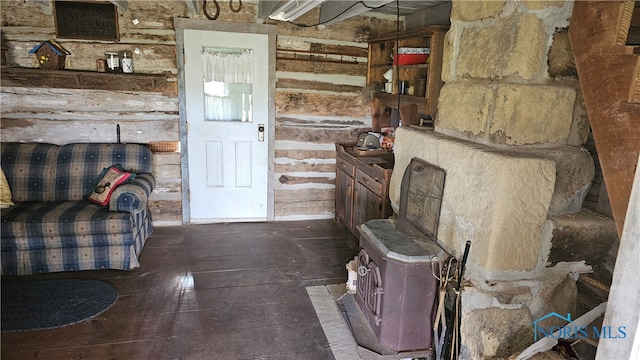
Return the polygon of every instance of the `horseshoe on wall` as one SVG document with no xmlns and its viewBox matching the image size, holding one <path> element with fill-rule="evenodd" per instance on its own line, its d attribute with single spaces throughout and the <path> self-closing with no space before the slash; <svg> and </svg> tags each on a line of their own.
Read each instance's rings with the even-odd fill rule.
<svg viewBox="0 0 640 360">
<path fill-rule="evenodd" d="M 235 13 L 237 13 L 241 11 L 242 7 L 242 0 L 239 0 L 239 4 L 237 8 L 234 8 L 233 5 L 233 0 L 230 0 L 229 3 L 230 10 Z"/>
<path fill-rule="evenodd" d="M 216 10 L 215 15 L 210 15 L 207 9 L 207 0 L 203 0 L 203 11 L 205 16 L 210 20 L 216 20 L 218 17 L 220 13 L 220 7 L 217 1 L 218 0 L 213 0 Z"/>
</svg>

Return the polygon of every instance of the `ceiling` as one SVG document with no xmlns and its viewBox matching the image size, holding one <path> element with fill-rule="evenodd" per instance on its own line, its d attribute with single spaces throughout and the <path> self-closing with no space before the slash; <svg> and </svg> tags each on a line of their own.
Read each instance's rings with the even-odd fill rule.
<svg viewBox="0 0 640 360">
<path fill-rule="evenodd" d="M 442 24 L 443 21 L 448 23 L 451 6 L 451 0 L 367 0 L 363 1 L 349 0 L 260 0 L 259 17 L 264 18 L 268 17 L 276 20 L 293 21 L 308 11 L 320 7 L 319 23 L 329 25 L 366 12 L 372 12 L 381 14 L 396 15 L 407 17 L 421 17 L 422 24 Z"/>
<path fill-rule="evenodd" d="M 342 16 L 338 16 L 335 20 L 327 22 L 327 24 L 343 20 L 352 16 L 358 15 L 365 12 L 377 13 L 391 15 L 399 15 L 404 18 L 406 28 L 414 28 L 419 26 L 436 24 L 441 25 L 450 25 L 451 0 L 378 0 L 381 4 L 376 7 L 375 0 L 364 1 L 371 8 L 362 7 L 358 10 L 358 5 L 354 5 L 354 8 L 346 11 Z M 345 4 L 362 4 L 358 1 L 330 0 L 321 5 L 320 22 L 325 22 L 330 18 L 325 10 L 331 6 L 336 6 L 335 3 Z"/>
<path fill-rule="evenodd" d="M 450 2 L 451 1 L 433 0 L 420 1 L 412 0 L 404 0 L 398 1 L 398 5 L 399 11 L 401 16 L 404 16 L 416 13 L 425 10 L 433 8 L 444 3 Z M 392 0 L 383 7 L 379 9 L 375 9 L 369 10 L 372 12 L 390 14 L 396 15 L 397 9 L 396 5 L 396 1 Z"/>
</svg>

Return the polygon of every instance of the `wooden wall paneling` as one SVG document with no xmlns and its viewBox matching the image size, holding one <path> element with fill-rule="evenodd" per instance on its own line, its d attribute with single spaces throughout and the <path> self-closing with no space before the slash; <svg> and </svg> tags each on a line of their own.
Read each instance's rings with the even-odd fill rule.
<svg viewBox="0 0 640 360">
<path fill-rule="evenodd" d="M 150 198 L 149 206 L 153 221 L 154 225 L 177 225 L 181 224 L 182 212 L 181 213 L 182 204 L 181 200 L 153 200 L 153 196 L 151 200 Z"/>
<path fill-rule="evenodd" d="M 302 160 L 286 164 L 275 163 L 275 173 L 296 172 L 335 172 L 335 164 L 318 163 L 314 163 L 314 161 Z"/>
<path fill-rule="evenodd" d="M 181 200 L 181 192 L 182 190 L 181 181 L 177 181 L 174 179 L 166 179 L 158 177 L 156 180 L 156 186 L 152 195 L 152 199 L 161 199 L 169 197 L 173 200 Z"/>
<path fill-rule="evenodd" d="M 355 93 L 359 94 L 362 90 L 362 86 L 357 86 L 336 84 L 307 80 L 297 80 L 295 79 L 279 78 L 275 86 L 280 89 L 286 88 L 287 89 L 301 89 L 315 91 L 319 91 L 343 93 Z"/>
<path fill-rule="evenodd" d="M 327 177 L 321 176 L 305 176 L 283 175 L 279 175 L 278 182 L 281 184 L 289 185 L 312 184 L 330 184 L 335 185 L 335 173 L 327 173 Z"/>
<path fill-rule="evenodd" d="M 156 179 L 156 186 L 150 198 L 150 206 L 152 212 L 154 223 L 178 224 L 182 222 L 181 201 L 182 186 L 180 160 L 180 153 L 176 152 L 154 152 L 154 164 L 153 173 Z M 172 206 L 174 209 L 166 209 L 167 206 Z"/>
<path fill-rule="evenodd" d="M 348 63 L 353 63 L 366 62 L 367 56 L 367 49 L 363 44 L 359 44 L 355 42 L 351 44 L 334 44 L 326 43 L 316 39 L 298 39 L 291 37 L 284 37 L 278 44 L 277 52 L 278 58 L 308 60 L 317 59 Z"/>
<path fill-rule="evenodd" d="M 118 74 L 81 71 L 54 70 L 29 69 L 9 67 L 3 67 L 2 72 L 2 86 L 19 87 L 29 87 L 81 89 L 93 90 L 122 91 L 156 92 L 172 98 L 177 96 L 176 79 L 174 75 L 168 74 L 153 75 L 149 74 Z"/>
<path fill-rule="evenodd" d="M 324 126 L 320 125 L 294 126 L 282 125 L 276 127 L 276 140 L 287 140 L 311 143 L 323 143 L 332 144 L 336 142 L 355 142 L 359 133 L 368 130 L 368 127 L 344 126 Z"/>
<path fill-rule="evenodd" d="M 357 57 L 366 59 L 367 55 L 367 48 L 364 46 L 360 47 L 356 46 L 342 45 L 330 44 L 313 42 L 309 44 L 309 50 L 314 52 L 334 54 L 340 54 L 345 56 L 344 61 L 348 60 L 352 57 Z"/>
<path fill-rule="evenodd" d="M 281 203 L 293 203 L 297 202 L 318 201 L 334 201 L 334 189 L 300 189 L 292 190 L 280 189 L 276 189 L 276 196 L 280 199 Z"/>
<path fill-rule="evenodd" d="M 135 143 L 146 143 L 161 139 L 170 140 L 175 139 L 175 134 L 178 130 L 178 125 L 174 122 L 144 120 L 140 121 L 130 121 L 112 120 L 101 122 L 81 120 L 77 121 L 62 121 L 37 119 L 33 120 L 25 119 L 8 119 L 4 118 L 1 123 L 2 135 L 2 142 L 17 141 L 24 141 L 45 142 L 61 144 L 76 142 L 117 142 L 116 126 L 120 125 L 122 142 Z"/>
<path fill-rule="evenodd" d="M 161 30 L 173 28 L 173 17 L 187 17 L 188 13 L 187 4 L 183 1 L 151 1 L 137 0 L 128 0 L 129 5 L 127 11 L 120 11 L 120 31 L 125 33 L 128 31 L 135 31 L 138 29 L 152 29 Z M 139 23 L 134 25 L 135 18 Z"/>
<path fill-rule="evenodd" d="M 367 71 L 366 64 L 350 63 L 322 62 L 286 59 L 277 59 L 276 67 L 278 71 L 294 72 L 318 74 L 343 74 L 353 76 L 365 76 Z"/>
<path fill-rule="evenodd" d="M 147 120 L 151 121 L 172 122 L 176 120 L 177 116 L 174 112 L 148 112 L 134 111 L 130 112 L 124 111 L 111 112 L 101 111 L 96 111 L 78 112 L 80 111 L 67 112 L 60 110 L 51 111 L 44 109 L 37 111 L 30 111 L 24 108 L 15 108 L 5 111 L 2 115 L 3 119 L 12 120 L 22 120 L 33 121 L 37 120 L 60 121 L 82 121 L 87 122 L 88 120 L 100 122 L 107 121 L 115 122 L 122 121 L 143 121 Z M 158 141 L 172 141 L 164 139 Z M 116 114 L 119 117 L 115 118 Z"/>
<path fill-rule="evenodd" d="M 70 113 L 75 112 L 87 113 L 92 111 L 109 112 L 173 112 L 177 114 L 178 108 L 177 98 L 170 98 L 157 93 L 139 92 L 89 90 L 50 88 L 30 88 L 2 87 L 2 112 L 23 109 L 30 109 L 34 111 L 61 111 Z"/>
<path fill-rule="evenodd" d="M 276 90 L 276 96 L 275 98 L 277 114 L 302 114 L 318 116 L 332 116 L 353 117 L 368 113 L 368 106 L 360 96 L 346 96 L 329 94 L 297 93 L 289 91 L 282 91 Z"/>
<path fill-rule="evenodd" d="M 301 216 L 301 214 L 314 215 L 320 215 L 325 218 L 329 217 L 333 217 L 334 199 L 335 195 L 333 189 L 320 189 L 307 188 L 291 190 L 276 189 L 275 195 L 278 200 L 278 205 L 275 209 L 275 217 Z"/>
<path fill-rule="evenodd" d="M 180 182 L 181 180 L 180 157 L 180 153 L 176 152 L 154 152 L 154 167 L 153 171 L 157 176 L 158 178 Z"/>
<path fill-rule="evenodd" d="M 275 216 L 280 218 L 289 217 L 300 218 L 302 213 L 307 218 L 311 217 L 328 218 L 333 217 L 334 202 L 333 198 L 332 200 L 312 201 L 289 203 L 279 203 L 275 210 Z"/>
<path fill-rule="evenodd" d="M 55 27 L 54 18 L 52 15 L 52 10 L 50 6 L 44 6 L 34 1 L 10 0 L 2 0 L 0 3 L 0 12 L 2 13 L 3 29 L 3 34 L 5 31 L 5 27 L 48 28 L 53 29 L 53 33 L 55 34 Z"/>
<path fill-rule="evenodd" d="M 285 158 L 297 160 L 312 159 L 335 159 L 335 150 L 310 150 L 298 149 L 294 150 L 288 149 L 276 149 L 275 154 L 276 159 L 279 158 Z"/>
</svg>

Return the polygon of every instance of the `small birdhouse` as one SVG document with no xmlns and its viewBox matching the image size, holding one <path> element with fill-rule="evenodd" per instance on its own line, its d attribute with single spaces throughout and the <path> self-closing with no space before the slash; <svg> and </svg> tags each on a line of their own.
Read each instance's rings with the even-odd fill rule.
<svg viewBox="0 0 640 360">
<path fill-rule="evenodd" d="M 54 70 L 59 70 L 64 69 L 65 65 L 66 56 L 71 54 L 54 40 L 48 40 L 36 45 L 33 49 L 28 52 L 31 54 L 35 54 L 37 63 L 41 69 Z"/>
</svg>

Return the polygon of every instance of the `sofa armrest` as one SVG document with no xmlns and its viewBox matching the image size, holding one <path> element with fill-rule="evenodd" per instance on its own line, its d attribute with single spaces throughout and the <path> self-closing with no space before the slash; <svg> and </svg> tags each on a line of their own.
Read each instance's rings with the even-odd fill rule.
<svg viewBox="0 0 640 360">
<path fill-rule="evenodd" d="M 146 208 L 148 204 L 149 197 L 155 185 L 155 180 L 152 174 L 148 173 L 140 173 L 132 180 L 115 188 L 111 196 L 109 204 L 109 210 L 116 212 L 125 212 L 136 213 Z"/>
</svg>

